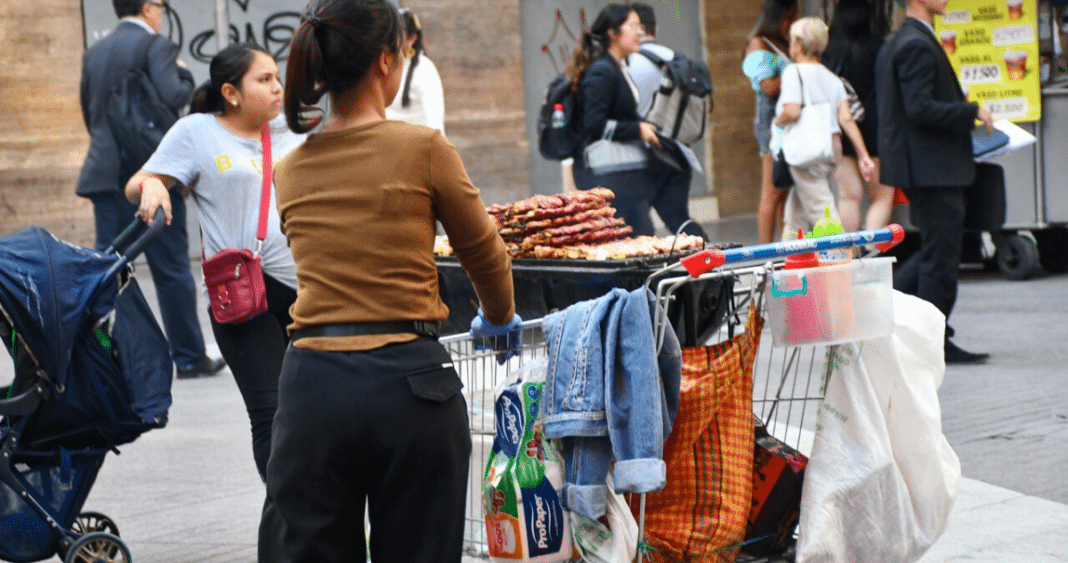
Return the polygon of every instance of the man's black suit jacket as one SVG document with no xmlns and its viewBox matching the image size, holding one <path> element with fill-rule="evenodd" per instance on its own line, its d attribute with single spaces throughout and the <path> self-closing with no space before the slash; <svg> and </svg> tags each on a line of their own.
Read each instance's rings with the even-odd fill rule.
<svg viewBox="0 0 1068 563">
<path fill-rule="evenodd" d="M 935 36 L 920 20 L 909 17 L 880 50 L 876 65 L 876 86 L 878 90 L 879 140 L 879 154 L 881 158 L 881 181 L 885 184 L 905 189 L 927 187 L 971 186 L 975 177 L 975 165 L 972 152 L 971 133 L 978 110 L 978 105 L 966 101 L 955 73 Z"/>
<path fill-rule="evenodd" d="M 118 147 L 107 118 L 108 97 L 112 89 L 124 79 L 135 58 L 134 48 L 148 31 L 131 21 L 122 21 L 109 35 L 88 49 L 83 57 L 80 97 L 84 121 L 90 135 L 90 146 L 81 172 L 76 191 L 80 195 L 88 196 L 121 188 L 126 179 L 121 177 L 122 173 Z M 195 85 L 192 73 L 176 65 L 179 47 L 168 39 L 161 37 L 150 44 L 147 60 L 147 72 L 157 88 L 162 100 L 177 113 L 188 102 Z"/>
</svg>

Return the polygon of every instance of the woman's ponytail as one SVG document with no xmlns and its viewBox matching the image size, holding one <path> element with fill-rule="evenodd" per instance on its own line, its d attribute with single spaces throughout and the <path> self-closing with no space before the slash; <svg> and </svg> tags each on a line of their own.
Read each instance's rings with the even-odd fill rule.
<svg viewBox="0 0 1068 563">
<path fill-rule="evenodd" d="M 284 110 L 288 126 L 294 132 L 305 133 L 315 128 L 323 120 L 322 111 L 315 107 L 326 91 L 321 78 L 323 71 L 323 56 L 317 35 L 325 25 L 314 15 L 306 15 L 303 21 L 294 32 L 287 64 L 284 100 Z"/>
<path fill-rule="evenodd" d="M 607 38 L 598 36 L 589 31 L 584 31 L 577 41 L 573 56 L 566 69 L 566 75 L 570 81 L 572 90 L 577 91 L 578 85 L 587 69 L 592 62 L 604 54 Z"/>
<path fill-rule="evenodd" d="M 611 40 L 609 32 L 613 30 L 618 33 L 630 14 L 634 11 L 633 6 L 615 3 L 608 3 L 599 13 L 588 31 L 583 32 L 577 41 L 575 52 L 566 70 L 566 75 L 571 82 L 572 91 L 577 91 L 579 83 L 592 62 L 604 55 L 608 50 Z"/>
<path fill-rule="evenodd" d="M 221 95 L 221 90 L 213 89 L 210 79 L 199 86 L 194 92 L 191 99 L 189 109 L 189 114 L 202 113 L 219 113 L 223 111 L 224 107 L 224 102 Z"/>
<path fill-rule="evenodd" d="M 198 87 L 193 94 L 190 104 L 189 114 L 200 113 L 223 114 L 226 109 L 226 101 L 223 97 L 222 92 L 223 85 L 230 84 L 239 90 L 245 75 L 251 67 L 256 51 L 271 56 L 264 48 L 250 42 L 229 45 L 213 57 L 209 65 L 210 79 Z"/>
<path fill-rule="evenodd" d="M 386 0 L 312 0 L 293 36 L 287 65 L 284 106 L 287 123 L 292 130 L 299 133 L 309 132 L 323 121 L 323 111 L 315 106 L 325 94 L 337 97 L 358 87 L 385 50 L 399 58 L 404 36 L 403 24 L 396 7 Z"/>
</svg>

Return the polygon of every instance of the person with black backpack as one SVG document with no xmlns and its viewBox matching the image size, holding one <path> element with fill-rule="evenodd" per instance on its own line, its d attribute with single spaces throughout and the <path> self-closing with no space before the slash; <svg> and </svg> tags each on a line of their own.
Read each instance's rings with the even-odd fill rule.
<svg viewBox="0 0 1068 563">
<path fill-rule="evenodd" d="M 97 250 L 105 250 L 136 214 L 137 207 L 126 200 L 122 190 L 126 182 L 144 163 L 190 97 L 195 87 L 193 76 L 178 59 L 179 47 L 158 33 L 164 21 L 166 5 L 162 0 L 113 0 L 114 11 L 121 21 L 112 32 L 88 49 L 83 56 L 80 98 L 84 121 L 90 136 L 89 149 L 77 184 L 76 193 L 93 201 Z M 158 293 L 162 321 L 179 379 L 212 375 L 224 367 L 224 361 L 207 357 L 197 312 L 195 283 L 190 269 L 185 221 L 186 213 L 182 186 L 170 189 L 173 220 L 144 252 Z"/>
<path fill-rule="evenodd" d="M 613 203 L 619 217 L 632 227 L 634 235 L 654 235 L 654 229 L 649 215 L 650 203 L 656 194 L 649 174 L 648 157 L 643 149 L 662 146 L 655 125 L 643 120 L 637 112 L 638 91 L 624 67 L 627 57 L 638 51 L 643 32 L 639 18 L 631 6 L 611 2 L 601 10 L 588 31 L 582 34 L 566 73 L 572 92 L 576 92 L 578 106 L 574 112 L 580 122 L 569 124 L 579 133 L 581 141 L 575 148 L 573 173 L 576 186 L 583 190 L 599 187 L 609 188 L 616 194 Z"/>
<path fill-rule="evenodd" d="M 680 142 L 693 141 L 694 134 L 699 138 L 703 134 L 711 93 L 710 78 L 707 84 L 707 98 L 682 92 L 681 81 L 672 79 L 668 63 L 678 56 L 673 50 L 656 42 L 657 28 L 655 13 L 652 7 L 639 1 L 629 4 L 637 14 L 645 32 L 639 52 L 628 56 L 628 71 L 639 92 L 638 113 L 660 127 L 661 133 Z M 691 220 L 688 208 L 689 193 L 693 170 L 685 158 L 675 155 L 673 164 L 657 158 L 650 161 L 650 172 L 655 190 L 655 195 L 651 203 L 669 231 L 676 233 L 681 232 L 707 239 L 707 235 L 700 225 Z M 661 92 L 664 100 L 677 92 L 684 99 L 671 101 L 680 111 L 673 111 L 664 123 L 656 123 L 649 113 Z M 678 134 L 682 132 L 684 119 L 678 118 L 679 114 L 696 113 L 699 120 L 699 131 L 687 132 L 685 140 L 679 139 Z"/>
</svg>

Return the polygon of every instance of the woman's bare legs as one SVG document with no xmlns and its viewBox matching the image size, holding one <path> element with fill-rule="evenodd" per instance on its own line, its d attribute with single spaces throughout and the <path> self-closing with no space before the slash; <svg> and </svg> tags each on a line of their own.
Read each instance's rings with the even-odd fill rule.
<svg viewBox="0 0 1068 563">
<path fill-rule="evenodd" d="M 783 221 L 784 207 L 789 190 L 780 189 L 775 187 L 773 181 L 773 154 L 761 154 L 761 188 L 757 215 L 758 231 L 758 237 L 761 244 L 770 243 L 778 240 L 777 234 L 781 232 L 780 226 Z"/>
<path fill-rule="evenodd" d="M 855 156 L 845 155 L 841 159 L 834 173 L 836 184 L 838 188 L 838 208 L 844 232 L 853 232 L 859 230 L 861 213 L 863 182 L 861 177 L 857 160 Z"/>
<path fill-rule="evenodd" d="M 875 175 L 873 181 L 868 184 L 868 191 L 869 205 L 865 222 L 865 229 L 875 229 L 884 227 L 889 223 L 893 209 L 894 188 L 880 183 L 880 158 L 873 158 L 875 165 Z"/>
<path fill-rule="evenodd" d="M 861 178 L 856 156 L 844 156 L 835 172 L 835 178 L 839 193 L 839 210 L 844 231 L 849 232 L 860 230 L 861 226 L 862 189 L 865 184 Z M 889 222 L 892 213 L 894 189 L 879 182 L 880 159 L 873 158 L 876 168 L 874 181 L 867 183 L 867 193 L 869 203 L 863 226 L 866 229 L 876 229 L 886 226 Z"/>
</svg>

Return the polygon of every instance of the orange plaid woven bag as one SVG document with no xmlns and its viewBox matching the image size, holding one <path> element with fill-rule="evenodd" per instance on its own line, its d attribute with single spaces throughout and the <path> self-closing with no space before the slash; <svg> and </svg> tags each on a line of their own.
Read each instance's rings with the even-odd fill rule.
<svg viewBox="0 0 1068 563">
<path fill-rule="evenodd" d="M 753 365 L 764 320 L 751 306 L 745 332 L 716 346 L 684 348 L 679 411 L 670 436 L 665 444 L 664 457 L 667 467 L 667 484 L 661 492 L 647 494 L 644 539 L 648 560 L 652 562 L 696 562 L 725 563 L 734 561 L 744 537 L 751 505 L 754 437 L 752 414 L 752 379 Z M 630 504 L 635 517 L 639 518 L 640 496 L 631 494 Z"/>
</svg>

